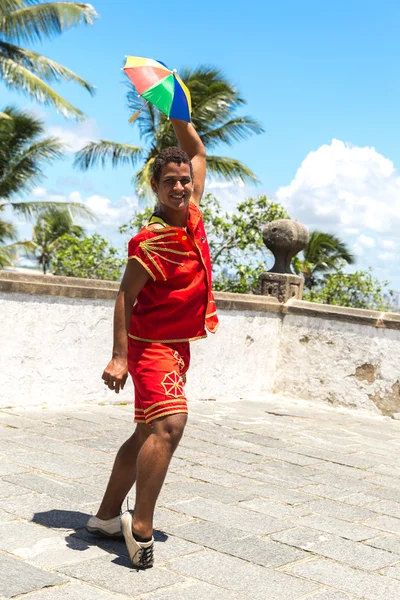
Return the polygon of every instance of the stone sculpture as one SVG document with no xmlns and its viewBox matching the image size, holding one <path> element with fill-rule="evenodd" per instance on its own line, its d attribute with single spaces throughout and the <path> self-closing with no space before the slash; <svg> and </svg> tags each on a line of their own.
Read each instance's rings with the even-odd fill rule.
<svg viewBox="0 0 400 600">
<path fill-rule="evenodd" d="M 263 229 L 263 240 L 267 248 L 273 253 L 275 260 L 273 267 L 267 272 L 261 274 L 259 280 L 259 288 L 258 290 L 261 295 L 272 296 L 278 299 L 282 304 L 291 298 L 301 299 L 303 288 L 303 278 L 294 274 L 291 269 L 291 261 L 296 254 L 305 248 L 309 239 L 308 229 L 303 225 L 295 221 L 287 219 L 280 219 L 270 223 Z"/>
</svg>

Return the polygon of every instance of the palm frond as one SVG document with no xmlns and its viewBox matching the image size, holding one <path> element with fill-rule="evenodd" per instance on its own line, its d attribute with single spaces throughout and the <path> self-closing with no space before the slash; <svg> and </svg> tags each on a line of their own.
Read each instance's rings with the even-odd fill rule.
<svg viewBox="0 0 400 600">
<path fill-rule="evenodd" d="M 153 144 L 149 154 L 154 153 L 155 156 L 162 150 L 168 147 L 175 146 L 177 145 L 177 142 L 174 130 L 169 119 L 161 112 L 157 131 L 155 137 L 154 135 Z"/>
<path fill-rule="evenodd" d="M 232 158 L 208 155 L 207 154 L 206 161 L 207 169 L 208 173 L 229 180 L 233 180 L 238 179 L 245 183 L 257 183 L 258 181 L 257 177 L 251 170 L 238 160 Z"/>
<path fill-rule="evenodd" d="M 17 256 L 16 248 L 15 248 L 13 243 L 9 245 L 0 245 L 0 268 L 11 267 L 14 265 L 15 260 Z"/>
<path fill-rule="evenodd" d="M 83 120 L 85 116 L 83 112 L 73 106 L 53 90 L 50 86 L 24 66 L 12 59 L 0 53 L 0 77 L 5 85 L 11 89 L 21 90 L 29 95 L 42 104 L 47 104 L 52 105 L 62 114 L 66 117 L 74 118 L 77 120 Z"/>
<path fill-rule="evenodd" d="M 6 115 L 5 119 L 1 121 L 1 130 L 4 135 L 0 139 L 0 153 L 3 153 L 9 162 L 15 154 L 23 149 L 25 145 L 30 143 L 41 134 L 44 132 L 44 124 L 35 116 L 26 111 L 17 109 L 13 106 L 5 106 L 2 112 Z"/>
<path fill-rule="evenodd" d="M 126 96 L 128 112 L 132 114 L 139 110 L 141 110 L 139 117 L 137 120 L 140 132 L 140 136 L 146 141 L 151 141 L 157 133 L 158 128 L 161 115 L 159 111 L 151 104 L 148 104 L 142 109 L 144 105 L 144 100 L 140 97 L 138 95 L 133 85 L 130 82 L 126 85 L 130 86 Z"/>
<path fill-rule="evenodd" d="M 1 0 L 0 3 L 0 16 L 6 15 L 6 14 L 10 12 L 24 7 L 26 3 L 22 0 Z"/>
<path fill-rule="evenodd" d="M 19 250 L 23 250 L 27 253 L 31 253 L 35 251 L 36 245 L 32 240 L 22 240 L 24 241 L 20 241 L 14 242 L 14 243 L 7 246 L 7 248 L 9 248 L 15 252 L 17 254 Z"/>
<path fill-rule="evenodd" d="M 32 161 L 41 161 L 47 162 L 61 157 L 66 149 L 66 144 L 56 137 L 50 137 L 48 138 L 42 139 L 37 142 L 30 145 L 23 154 L 21 158 L 24 160 L 28 159 Z"/>
<path fill-rule="evenodd" d="M 91 25 L 98 16 L 94 8 L 89 4 L 72 2 L 40 3 L 32 6 L 14 6 L 18 3 L 12 2 L 9 11 L 0 12 L 0 30 L 5 37 L 9 39 L 32 41 L 39 41 L 46 37 L 53 37 L 60 34 L 66 30 L 81 23 Z"/>
<path fill-rule="evenodd" d="M 311 232 L 310 233 L 309 242 L 303 253 L 305 260 L 310 263 L 321 264 L 321 268 L 325 268 L 324 262 L 326 263 L 329 259 L 332 264 L 332 260 L 336 263 L 342 260 L 352 265 L 355 261 L 355 258 L 345 243 L 336 236 L 332 234 L 316 230 Z"/>
<path fill-rule="evenodd" d="M 67 202 L 28 201 L 24 202 L 10 202 L 12 201 L 0 204 L 0 210 L 8 206 L 16 213 L 31 219 L 34 216 L 42 216 L 50 213 L 56 209 L 62 210 L 66 210 L 70 213 L 72 217 L 86 218 L 92 221 L 96 220 L 95 214 L 88 208 L 81 203 Z"/>
<path fill-rule="evenodd" d="M 45 128 L 44 124 L 37 116 L 30 112 L 24 109 L 18 108 L 14 105 L 7 105 L 1 110 L 5 115 L 11 119 L 29 119 L 34 125 L 34 130 L 35 134 L 43 132 Z M 25 130 L 25 124 L 23 128 Z"/>
<path fill-rule="evenodd" d="M 17 193 L 30 189 L 39 182 L 43 175 L 39 163 L 50 162 L 62 156 L 65 145 L 56 138 L 46 138 L 30 145 L 30 146 L 17 154 L 4 168 L 0 170 L 0 198 L 8 198 Z"/>
<path fill-rule="evenodd" d="M 236 117 L 222 124 L 221 126 L 207 132 L 202 135 L 202 143 L 208 148 L 220 143 L 231 145 L 235 142 L 246 139 L 254 134 L 259 134 L 264 132 L 264 130 L 259 122 L 248 116 Z"/>
<path fill-rule="evenodd" d="M 55 81 L 57 82 L 64 81 L 68 82 L 72 81 L 83 87 L 93 96 L 95 92 L 95 88 L 90 84 L 69 69 L 47 57 L 38 53 L 7 43 L 0 41 L 0 64 L 3 56 L 25 67 L 30 71 L 37 75 L 39 78 L 48 83 Z"/>
<path fill-rule="evenodd" d="M 134 165 L 138 159 L 142 156 L 142 148 L 127 144 L 123 144 L 102 140 L 95 142 L 91 142 L 75 154 L 74 166 L 84 170 L 100 165 L 104 168 L 110 160 L 113 168 L 121 165 L 128 164 Z"/>
<path fill-rule="evenodd" d="M 226 88 L 224 85 L 215 84 L 204 91 L 200 98 L 199 96 L 195 103 L 192 98 L 193 106 L 193 110 L 192 114 L 193 120 L 201 123 L 209 117 L 214 123 L 220 123 L 229 118 L 237 109 L 236 96 L 235 92 Z"/>
<path fill-rule="evenodd" d="M 152 173 L 152 169 L 155 158 L 150 156 L 141 169 L 134 175 L 133 180 L 135 184 L 136 193 L 140 199 L 149 199 L 153 197 L 153 191 L 152 193 L 150 182 Z"/>
<path fill-rule="evenodd" d="M 306 287 L 310 290 L 323 280 L 320 275 L 322 275 L 336 271 L 342 267 L 343 263 L 352 264 L 355 262 L 355 258 L 345 243 L 336 236 L 327 232 L 319 231 L 311 231 L 309 238 L 309 243 L 303 251 L 303 260 L 297 259 L 297 264 L 298 270 L 304 277 Z"/>
<path fill-rule="evenodd" d="M 11 132 L 13 124 L 13 120 L 11 116 L 4 111 L 0 111 L 0 146 L 5 137 Z M 3 164 L 7 154 L 0 150 L 0 170 L 2 164 Z M 3 159 L 2 157 L 3 154 Z"/>
<path fill-rule="evenodd" d="M 211 92 L 209 91 L 219 90 L 219 92 L 225 91 L 228 95 L 235 108 L 246 103 L 240 95 L 238 91 L 231 81 L 227 78 L 221 70 L 209 65 L 201 65 L 196 68 L 184 68 L 180 70 L 180 76 L 188 87 L 194 100 L 193 104 L 197 104 Z"/>
<path fill-rule="evenodd" d="M 180 69 L 180 75 L 191 92 L 192 104 L 192 122 L 206 149 L 219 143 L 228 144 L 245 139 L 254 134 L 263 133 L 263 128 L 259 122 L 248 116 L 238 117 L 235 113 L 245 102 L 236 88 L 224 75 L 220 70 L 211 66 L 203 65 L 194 69 Z M 173 128 L 166 116 L 152 105 L 148 104 L 141 111 L 135 123 L 139 128 L 141 137 L 147 144 L 146 154 L 142 149 L 131 146 L 102 141 L 90 143 L 76 155 L 75 165 L 85 170 L 98 164 L 104 166 L 110 158 L 113 166 L 119 163 L 132 163 L 140 157 L 143 161 L 143 166 L 138 170 L 133 179 L 139 198 L 147 198 L 151 196 L 150 184 L 152 165 L 156 155 L 164 149 L 177 144 Z M 238 160 L 217 156 L 207 156 L 207 166 L 209 173 L 229 180 L 238 179 L 247 183 L 257 183 L 257 178 L 251 170 Z M 143 106 L 143 99 L 139 98 L 133 85 L 128 83 L 127 103 L 131 113 L 135 112 Z"/>
<path fill-rule="evenodd" d="M 5 244 L 3 243 L 7 240 L 15 239 L 17 235 L 17 230 L 16 226 L 12 223 L 8 222 L 6 222 L 0 219 L 0 244 Z"/>
</svg>

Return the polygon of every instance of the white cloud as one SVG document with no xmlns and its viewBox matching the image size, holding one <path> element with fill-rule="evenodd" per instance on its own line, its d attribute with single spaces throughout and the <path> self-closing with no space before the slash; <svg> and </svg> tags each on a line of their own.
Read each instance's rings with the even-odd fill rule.
<svg viewBox="0 0 400 600">
<path fill-rule="evenodd" d="M 245 200 L 246 198 L 255 197 L 259 195 L 263 195 L 266 193 L 259 189 L 245 185 L 242 181 L 238 180 L 230 181 L 208 180 L 207 178 L 205 188 L 205 193 L 210 193 L 215 196 L 220 203 L 222 210 L 230 212 L 234 211 L 237 204 Z"/>
<path fill-rule="evenodd" d="M 346 227 L 341 230 L 341 234 L 344 236 L 354 236 L 358 234 L 359 234 L 359 228 L 350 227 Z"/>
<path fill-rule="evenodd" d="M 358 238 L 356 243 L 362 247 L 367 248 L 371 248 L 375 247 L 376 243 L 374 239 L 370 237 L 363 234 Z"/>
<path fill-rule="evenodd" d="M 61 139 L 67 146 L 67 151 L 72 153 L 78 151 L 86 144 L 91 141 L 95 141 L 99 139 L 99 131 L 95 119 L 89 119 L 83 123 L 64 125 L 58 126 L 60 125 L 49 126 L 46 133 L 50 136 L 54 136 Z"/>
<path fill-rule="evenodd" d="M 361 234 L 353 245 L 352 249 L 355 254 L 359 257 L 363 257 L 364 254 L 376 246 L 376 241 L 371 237 Z"/>
<path fill-rule="evenodd" d="M 74 191 L 69 194 L 68 199 L 69 201 L 74 202 L 82 203 L 83 201 L 81 195 L 82 194 L 78 191 Z"/>
<path fill-rule="evenodd" d="M 372 147 L 355 147 L 335 139 L 328 145 L 323 145 L 317 150 L 308 154 L 299 168 L 294 179 L 288 186 L 279 188 L 276 194 L 277 200 L 284 204 L 290 215 L 307 225 L 332 230 L 339 235 L 348 229 L 367 230 L 382 234 L 398 232 L 400 224 L 400 178 L 392 162 L 379 153 Z"/>
<path fill-rule="evenodd" d="M 115 223 L 119 224 L 120 216 L 120 210 L 111 206 L 111 200 L 105 197 L 98 195 L 93 195 L 86 199 L 85 204 L 86 207 L 93 211 L 93 213 L 97 216 L 99 220 L 105 224 L 115 224 Z"/>
<path fill-rule="evenodd" d="M 382 253 L 378 253 L 378 258 L 380 261 L 384 261 L 386 262 L 394 260 L 396 257 L 396 255 L 394 253 L 390 252 L 380 252 Z"/>
<path fill-rule="evenodd" d="M 385 240 L 385 239 L 380 241 L 380 246 L 384 248 L 385 249 L 393 249 L 396 247 L 396 243 L 392 240 Z"/>
<path fill-rule="evenodd" d="M 36 188 L 32 190 L 31 195 L 35 198 L 42 198 L 46 196 L 47 192 L 48 191 L 44 188 L 40 187 L 36 187 Z"/>
<path fill-rule="evenodd" d="M 339 236 L 350 246 L 357 257 L 356 264 L 350 270 L 364 270 L 372 266 L 378 279 L 391 281 L 393 287 L 400 288 L 400 270 L 397 265 L 396 251 L 400 234 L 400 176 L 393 162 L 381 154 L 373 147 L 357 147 L 335 139 L 329 144 L 324 145 L 307 155 L 290 184 L 278 189 L 274 197 L 286 207 L 289 214 L 312 229 L 316 228 L 331 232 Z"/>
<path fill-rule="evenodd" d="M 42 201 L 65 202 L 69 202 L 80 203 L 93 211 L 96 218 L 95 222 L 83 217 L 75 218 L 76 223 L 84 227 L 89 236 L 95 232 L 99 233 L 110 239 L 114 245 L 120 246 L 124 244 L 124 240 L 119 231 L 119 227 L 123 224 L 128 223 L 138 210 L 139 206 L 136 196 L 122 196 L 116 202 L 107 197 L 96 194 L 88 196 L 77 190 L 73 191 L 67 195 L 50 191 L 44 188 L 38 187 L 33 190 L 32 195 L 35 199 Z M 23 238 L 29 238 L 31 234 L 32 224 L 21 218 L 16 223 Z"/>
<path fill-rule="evenodd" d="M 232 181 L 228 181 L 218 180 L 211 178 L 207 179 L 206 186 L 207 190 L 210 191 L 216 190 L 227 189 L 244 188 L 245 184 L 238 178 Z"/>
</svg>

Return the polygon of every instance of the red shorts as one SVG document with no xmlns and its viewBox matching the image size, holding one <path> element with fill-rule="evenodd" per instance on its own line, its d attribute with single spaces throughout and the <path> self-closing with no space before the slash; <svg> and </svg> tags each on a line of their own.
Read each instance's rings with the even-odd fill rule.
<svg viewBox="0 0 400 600">
<path fill-rule="evenodd" d="M 129 338 L 128 349 L 128 368 L 134 384 L 135 392 L 135 423 L 149 423 L 155 419 L 177 413 L 187 413 L 187 403 L 184 390 L 185 375 L 189 367 L 190 359 L 190 347 L 189 342 L 171 343 L 167 344 L 142 342 Z"/>
</svg>

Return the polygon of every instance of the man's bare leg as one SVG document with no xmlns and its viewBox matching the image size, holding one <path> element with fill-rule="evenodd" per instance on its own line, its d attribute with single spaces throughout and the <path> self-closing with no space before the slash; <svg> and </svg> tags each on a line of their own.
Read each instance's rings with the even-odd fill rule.
<svg viewBox="0 0 400 600">
<path fill-rule="evenodd" d="M 122 503 L 135 482 L 136 478 L 136 468 L 138 455 L 143 445 L 151 434 L 151 427 L 145 424 L 139 423 L 136 427 L 135 431 L 131 437 L 121 446 L 117 454 L 105 493 L 99 509 L 96 516 L 101 519 L 107 520 L 119 516 Z"/>
<path fill-rule="evenodd" d="M 180 413 L 153 420 L 153 429 L 151 434 L 140 449 L 137 460 L 136 500 L 132 524 L 133 533 L 143 539 L 151 538 L 153 531 L 153 519 L 156 502 L 166 476 L 169 464 L 183 434 L 187 419 L 187 414 Z"/>
</svg>

